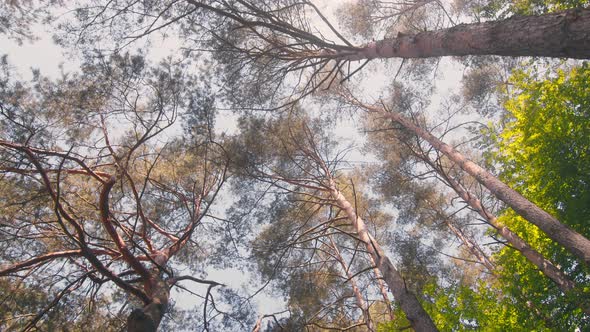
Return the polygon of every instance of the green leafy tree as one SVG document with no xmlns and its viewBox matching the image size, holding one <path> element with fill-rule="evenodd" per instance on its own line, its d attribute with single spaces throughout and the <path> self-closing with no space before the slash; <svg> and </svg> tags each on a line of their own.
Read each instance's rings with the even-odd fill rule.
<svg viewBox="0 0 590 332">
<path fill-rule="evenodd" d="M 495 139 L 498 145 L 498 152 L 494 157 L 501 167 L 503 180 L 512 185 L 538 205 L 551 212 L 583 234 L 587 234 L 587 188 L 588 114 L 588 66 L 584 65 L 568 72 L 560 71 L 557 76 L 544 80 L 538 80 L 521 71 L 514 74 L 511 80 L 514 93 L 505 105 L 508 112 L 505 127 Z M 511 246 L 504 247 L 494 254 L 493 259 L 497 267 L 494 278 L 488 279 L 487 284 L 454 283 L 452 287 L 432 288 L 427 292 L 434 299 L 424 304 L 438 324 L 453 329 L 476 328 L 490 331 L 503 326 L 512 330 L 546 330 L 561 329 L 574 330 L 587 324 L 588 316 L 582 310 L 588 305 L 587 284 L 588 269 L 577 262 L 543 233 L 510 210 L 506 210 L 498 218 L 498 224 L 508 226 L 537 251 L 554 262 L 577 284 L 577 288 L 564 293 Z"/>
<path fill-rule="evenodd" d="M 590 234 L 588 227 L 590 219 L 590 116 L 590 67 L 586 62 L 583 66 L 574 68 L 570 72 L 558 71 L 557 76 L 540 82 L 520 70 L 512 76 L 511 81 L 516 91 L 505 104 L 508 115 L 508 120 L 498 137 L 499 149 L 497 160 L 503 164 L 503 177 L 524 193 L 528 197 L 560 217 L 563 221 L 584 234 Z"/>
<path fill-rule="evenodd" d="M 507 17 L 514 14 L 521 15 L 535 15 L 566 10 L 566 9 L 588 7 L 590 4 L 589 0 L 518 0 L 514 1 L 496 0 L 489 1 L 484 1 L 471 8 L 485 17 Z"/>
<path fill-rule="evenodd" d="M 507 114 L 506 125 L 495 138 L 499 147 L 494 159 L 500 163 L 503 179 L 518 189 L 532 201 L 559 217 L 562 221 L 586 236 L 590 234 L 590 125 L 590 68 L 587 63 L 568 71 L 558 71 L 555 77 L 539 80 L 522 71 L 516 72 L 511 79 L 514 92 L 505 104 Z M 588 317 L 578 309 L 570 308 L 570 304 L 560 302 L 563 297 L 554 295 L 558 292 L 507 247 L 497 254 L 497 259 L 506 268 L 503 275 L 510 284 L 520 284 L 520 289 L 541 311 L 546 306 L 553 309 L 547 315 L 558 324 L 565 326 L 580 326 L 586 324 Z M 513 229 L 536 249 L 560 265 L 581 287 L 568 295 L 567 302 L 588 304 L 587 278 L 588 268 L 575 262 L 570 255 L 552 241 L 543 233 L 508 210 L 500 216 L 500 220 Z"/>
</svg>

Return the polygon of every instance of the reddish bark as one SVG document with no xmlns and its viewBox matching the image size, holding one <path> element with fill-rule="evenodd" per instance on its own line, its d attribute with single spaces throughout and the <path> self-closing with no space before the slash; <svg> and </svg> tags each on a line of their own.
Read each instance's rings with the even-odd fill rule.
<svg viewBox="0 0 590 332">
<path fill-rule="evenodd" d="M 53 252 L 38 256 L 35 257 L 26 261 L 16 263 L 12 265 L 0 269 L 0 276 L 4 276 L 16 272 L 34 265 L 46 263 L 54 259 L 59 258 L 77 256 L 82 256 L 82 250 L 78 249 L 73 250 L 66 250 L 57 252 Z"/>
<path fill-rule="evenodd" d="M 149 280 L 151 276 L 148 270 L 129 250 L 123 239 L 121 237 L 116 230 L 111 220 L 109 209 L 109 193 L 116 181 L 116 176 L 111 176 L 109 180 L 104 185 L 100 195 L 99 206 L 103 225 L 105 229 L 123 256 L 123 258 L 138 274 L 147 280 Z"/>
</svg>

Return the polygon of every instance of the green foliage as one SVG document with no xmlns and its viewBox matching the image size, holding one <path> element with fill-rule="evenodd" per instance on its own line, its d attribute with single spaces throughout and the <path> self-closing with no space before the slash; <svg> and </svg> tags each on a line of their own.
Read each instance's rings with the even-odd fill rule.
<svg viewBox="0 0 590 332">
<path fill-rule="evenodd" d="M 405 330 L 411 326 L 411 324 L 399 306 L 397 306 L 394 311 L 395 319 L 388 322 L 379 323 L 377 327 L 377 332 L 389 332 Z"/>
<path fill-rule="evenodd" d="M 587 63 L 568 72 L 560 71 L 553 77 L 541 81 L 523 71 L 515 72 L 510 80 L 514 94 L 507 96 L 505 125 L 497 136 L 493 138 L 497 147 L 492 159 L 500 166 L 502 179 L 537 204 L 586 236 L 590 233 L 590 71 Z M 446 331 L 462 331 L 467 330 L 490 331 L 506 330 L 515 331 L 573 330 L 588 324 L 588 318 L 579 307 L 588 303 L 587 280 L 588 270 L 579 264 L 572 256 L 550 240 L 545 234 L 510 210 L 506 210 L 499 217 L 499 222 L 508 226 L 531 245 L 536 250 L 555 263 L 578 284 L 578 288 L 569 294 L 563 294 L 556 285 L 539 271 L 520 253 L 509 247 L 504 247 L 495 253 L 496 275 L 473 282 L 466 280 L 442 288 L 432 280 L 423 287 L 424 306 L 440 329 Z M 405 327 L 401 319 L 382 325 L 379 331 L 395 331 Z"/>
<path fill-rule="evenodd" d="M 523 72 L 516 72 L 511 79 L 515 88 L 522 91 L 519 95 L 509 100 L 505 106 L 511 118 L 500 136 L 498 160 L 504 164 L 503 178 L 518 188 L 525 195 L 550 212 L 554 213 L 562 220 L 586 235 L 590 234 L 587 226 L 590 219 L 590 114 L 590 67 L 586 64 L 581 67 L 573 69 L 570 73 L 559 72 L 557 77 L 539 82 L 532 79 Z"/>
<path fill-rule="evenodd" d="M 481 15 L 485 17 L 493 17 L 504 18 L 515 14 L 518 15 L 536 15 L 545 13 L 556 12 L 574 8 L 588 7 L 590 3 L 588 0 L 516 0 L 512 1 L 500 0 L 492 0 L 479 8 Z"/>
<path fill-rule="evenodd" d="M 464 283 L 459 283 L 443 288 L 433 282 L 424 287 L 424 294 L 429 300 L 423 302 L 423 305 L 430 315 L 437 326 L 442 331 L 548 331 L 542 321 L 536 317 L 529 317 L 528 313 L 532 312 L 531 307 L 519 308 L 513 298 L 505 296 L 496 286 L 491 288 L 489 282 L 481 280 L 470 286 Z M 404 324 L 397 321 L 380 325 L 379 332 L 399 331 Z"/>
<path fill-rule="evenodd" d="M 590 67 L 586 64 L 567 72 L 559 71 L 556 76 L 545 80 L 536 80 L 522 70 L 514 73 L 511 80 L 516 93 L 504 104 L 508 114 L 507 124 L 496 139 L 498 150 L 494 157 L 502 166 L 501 178 L 532 201 L 587 237 L 590 232 Z M 502 287 L 506 292 L 523 296 L 556 325 L 571 328 L 586 324 L 588 319 L 575 304 L 588 301 L 588 293 L 582 290 L 564 296 L 555 285 L 534 268 L 522 255 L 507 247 L 495 254 L 496 262 L 503 267 L 500 271 L 500 278 L 503 282 Z M 499 219 L 528 242 L 532 247 L 557 264 L 584 289 L 588 270 L 536 228 L 510 210 L 506 210 Z"/>
</svg>

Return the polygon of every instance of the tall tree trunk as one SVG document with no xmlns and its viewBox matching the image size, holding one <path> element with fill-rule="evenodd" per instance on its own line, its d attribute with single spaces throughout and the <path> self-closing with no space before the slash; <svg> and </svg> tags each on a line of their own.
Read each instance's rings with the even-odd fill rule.
<svg viewBox="0 0 590 332">
<path fill-rule="evenodd" d="M 567 293 L 575 288 L 575 283 L 567 276 L 552 262 L 548 260 L 541 254 L 535 250 L 525 241 L 507 227 L 499 222 L 495 216 L 486 209 L 484 207 L 479 199 L 470 193 L 457 181 L 443 171 L 429 159 L 425 156 L 418 156 L 435 170 L 440 175 L 444 178 L 447 183 L 459 196 L 465 202 L 491 225 L 496 229 L 501 236 L 507 240 L 510 245 L 521 253 L 546 276 L 554 282 L 562 292 Z M 589 308 L 581 307 L 583 311 L 589 313 Z"/>
<path fill-rule="evenodd" d="M 148 289 L 148 295 L 152 301 L 141 309 L 136 309 L 132 311 L 127 320 L 127 332 L 156 332 L 166 311 L 169 299 L 169 287 L 167 283 L 156 275 L 150 279 L 150 289 Z M 156 274 L 159 271 L 155 270 Z"/>
<path fill-rule="evenodd" d="M 360 104 L 355 101 L 359 106 L 398 123 L 411 132 L 425 140 L 436 149 L 444 154 L 462 169 L 472 176 L 492 193 L 524 218 L 541 229 L 550 238 L 558 243 L 577 257 L 586 264 L 590 266 L 590 240 L 567 226 L 561 223 L 554 217 L 534 204 L 490 173 L 464 156 L 459 152 L 427 131 L 421 128 L 397 112 L 389 111 L 381 107 Z"/>
<path fill-rule="evenodd" d="M 378 243 L 369 233 L 363 220 L 356 213 L 354 208 L 343 195 L 339 191 L 334 180 L 329 178 L 329 187 L 331 198 L 335 201 L 337 206 L 344 212 L 356 231 L 359 237 L 365 245 L 368 253 L 372 256 L 393 294 L 395 299 L 416 331 L 438 331 L 431 318 L 422 306 L 414 294 L 409 291 L 406 286 L 405 281 L 399 272 L 394 266 Z"/>
<path fill-rule="evenodd" d="M 272 56 L 289 61 L 299 61 L 303 58 L 324 58 L 353 61 L 380 58 L 417 58 L 472 55 L 531 56 L 576 58 L 581 59 L 590 58 L 590 9 L 579 8 L 566 11 L 535 16 L 515 16 L 504 20 L 458 25 L 450 28 L 409 35 L 398 34 L 397 38 L 392 38 L 371 42 L 361 47 L 356 47 L 342 37 L 337 31 L 333 30 L 346 45 L 335 43 L 283 21 L 269 20 L 266 15 L 250 16 L 236 11 L 232 8 L 211 6 L 202 1 L 194 0 L 185 0 L 191 5 L 227 18 L 251 29 L 261 28 L 257 32 L 263 29 L 291 37 L 295 41 L 293 45 L 271 42 L 268 34 L 261 38 L 272 45 L 275 52 Z M 313 53 L 293 46 L 302 43 L 315 45 L 317 51 Z M 251 5 L 250 8 L 261 13 L 265 10 Z M 265 50 L 264 55 L 270 54 Z"/>
<path fill-rule="evenodd" d="M 486 267 L 487 270 L 493 273 L 495 267 L 477 243 L 476 243 L 461 230 L 460 228 L 456 227 L 453 223 L 448 220 L 444 220 L 446 225 L 467 248 L 470 253 L 475 257 L 476 257 L 479 262 Z"/>
<path fill-rule="evenodd" d="M 384 302 L 387 307 L 388 313 L 391 321 L 395 319 L 395 315 L 392 308 L 389 298 L 386 286 L 382 275 L 380 271 L 377 267 L 377 265 L 375 261 L 371 255 L 369 255 L 369 259 L 371 264 L 374 266 L 373 270 L 377 281 L 380 292 L 383 298 Z"/>
<path fill-rule="evenodd" d="M 330 53 L 333 57 L 344 60 L 362 60 L 378 58 L 420 58 L 446 56 L 481 55 L 558 57 L 583 59 L 590 58 L 590 9 L 573 9 L 567 11 L 536 16 L 515 16 L 506 20 L 485 22 L 472 24 L 462 24 L 446 29 L 423 32 L 411 35 L 400 34 L 395 38 L 372 42 L 357 51 L 338 51 Z"/>
<path fill-rule="evenodd" d="M 351 272 L 347 264 L 341 254 L 337 246 L 333 241 L 331 236 L 329 236 L 330 245 L 334 252 L 334 256 L 341 266 L 349 282 L 350 282 L 357 305 L 361 310 L 363 314 L 367 327 L 369 331 L 374 332 L 375 330 L 374 325 L 369 313 L 369 308 L 367 303 L 364 299 L 360 290 L 357 284 L 354 276 Z"/>
</svg>

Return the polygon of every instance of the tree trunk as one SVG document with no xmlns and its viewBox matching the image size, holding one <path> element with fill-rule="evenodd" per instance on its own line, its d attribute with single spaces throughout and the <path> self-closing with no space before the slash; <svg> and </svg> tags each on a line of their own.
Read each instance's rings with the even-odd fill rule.
<svg viewBox="0 0 590 332">
<path fill-rule="evenodd" d="M 541 229 L 550 238 L 558 243 L 577 257 L 586 264 L 590 266 L 590 240 L 583 236 L 566 225 L 562 224 L 554 217 L 534 204 L 490 173 L 464 156 L 452 147 L 443 142 L 430 133 L 416 125 L 397 112 L 387 111 L 383 108 L 374 106 L 360 105 L 364 108 L 396 122 L 431 144 L 434 148 L 443 153 L 454 162 L 462 169 L 475 178 L 479 183 L 483 185 L 494 195 L 505 203 L 524 218 Z"/>
<path fill-rule="evenodd" d="M 543 273 L 547 277 L 553 281 L 563 293 L 567 293 L 575 288 L 575 283 L 550 261 L 541 254 L 535 250 L 525 241 L 507 227 L 501 224 L 494 215 L 484 208 L 479 199 L 470 193 L 457 181 L 445 173 L 429 159 L 425 156 L 417 156 L 426 163 L 445 179 L 447 183 L 459 196 L 465 202 L 491 225 L 495 228 L 502 237 L 506 239 L 511 246 L 517 250 Z M 590 313 L 590 309 L 582 306 L 581 308 L 585 313 Z"/>
<path fill-rule="evenodd" d="M 361 309 L 368 329 L 371 332 L 375 331 L 374 325 L 370 316 L 369 312 L 369 308 L 367 303 L 364 299 L 360 290 L 357 285 L 356 280 L 354 276 L 351 272 L 348 266 L 335 243 L 333 241 L 331 236 L 329 236 L 330 243 L 332 248 L 334 252 L 334 256 L 341 266 L 349 282 L 350 282 L 353 293 L 357 302 L 357 306 Z"/>
<path fill-rule="evenodd" d="M 399 272 L 391 262 L 375 239 L 369 233 L 364 222 L 356 213 L 354 208 L 343 195 L 339 192 L 333 179 L 329 179 L 330 195 L 335 200 L 338 207 L 344 212 L 351 223 L 354 227 L 359 237 L 364 243 L 368 252 L 374 259 L 386 282 L 390 288 L 393 294 L 395 299 L 416 331 L 438 331 L 431 318 L 421 305 L 416 296 L 409 291 L 406 287 L 405 281 Z"/>
<path fill-rule="evenodd" d="M 468 192 L 457 182 L 451 178 L 447 177 L 447 182 L 463 200 L 491 225 L 496 228 L 499 234 L 508 241 L 508 243 L 523 254 L 526 258 L 557 285 L 562 292 L 566 293 L 570 291 L 575 287 L 575 283 L 571 280 L 550 261 L 541 254 L 535 250 L 525 241 L 507 227 L 498 222 L 497 218 L 483 207 L 480 200 Z"/>
<path fill-rule="evenodd" d="M 450 221 L 446 220 L 445 223 L 447 226 L 456 236 L 467 248 L 470 253 L 483 265 L 485 266 L 487 270 L 493 273 L 495 267 L 477 243 L 476 243 L 461 230 L 457 227 Z"/>
<path fill-rule="evenodd" d="M 590 9 L 573 9 L 567 11 L 536 16 L 515 16 L 506 20 L 469 24 L 462 24 L 446 29 L 424 32 L 413 35 L 398 34 L 397 38 L 388 39 L 372 42 L 355 52 L 347 51 L 335 51 L 331 56 L 344 60 L 362 60 L 378 58 L 419 58 L 447 56 L 482 55 L 559 57 L 585 59 L 590 57 Z"/>
<path fill-rule="evenodd" d="M 382 274 L 378 268 L 376 263 L 372 256 L 369 255 L 369 259 L 371 263 L 374 267 L 373 271 L 374 271 L 380 292 L 384 300 L 384 302 L 387 307 L 388 313 L 391 321 L 395 319 L 395 315 L 392 308 L 388 295 L 387 289 L 384 283 Z"/>
<path fill-rule="evenodd" d="M 156 332 L 166 311 L 169 298 L 169 288 L 166 282 L 156 275 L 150 281 L 151 286 L 148 291 L 148 295 L 152 301 L 141 309 L 136 309 L 132 311 L 127 320 L 127 332 Z"/>
</svg>

